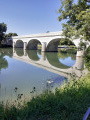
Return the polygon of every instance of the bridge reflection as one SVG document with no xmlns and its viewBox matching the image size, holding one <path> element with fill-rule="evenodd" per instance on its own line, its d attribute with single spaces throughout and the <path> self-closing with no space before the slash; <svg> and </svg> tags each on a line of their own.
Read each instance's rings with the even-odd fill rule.
<svg viewBox="0 0 90 120">
<path fill-rule="evenodd" d="M 84 62 L 83 57 L 74 56 L 69 54 L 63 54 L 62 56 L 63 60 L 64 59 L 68 57 L 71 57 L 71 59 L 76 61 L 74 65 L 71 67 L 62 63 L 61 63 L 59 59 L 62 57 L 60 56 L 58 56 L 58 53 L 46 53 L 38 51 L 32 50 L 34 51 L 20 49 L 18 50 L 19 49 L 14 49 L 13 52 L 13 58 L 14 58 L 23 62 L 25 62 L 33 65 L 37 67 L 39 67 L 52 72 L 58 74 L 67 78 L 70 78 L 71 76 L 71 74 L 75 74 L 78 78 L 79 77 L 87 73 L 87 70 L 83 69 L 85 70 L 82 69 L 86 66 L 84 66 Z"/>
<path fill-rule="evenodd" d="M 58 67 L 56 68 L 66 69 L 70 67 L 68 66 L 63 64 L 59 61 L 58 54 L 52 53 L 46 53 L 46 56 L 49 63 L 53 66 Z"/>
<path fill-rule="evenodd" d="M 40 59 L 37 53 L 37 51 L 33 50 L 28 50 L 26 51 L 29 58 L 34 61 L 38 61 Z"/>
<path fill-rule="evenodd" d="M 84 68 L 84 64 L 83 57 L 76 57 L 75 55 L 66 53 L 68 54 L 55 53 L 51 52 L 47 53 L 39 51 L 34 51 L 19 49 L 0 49 L 0 74 L 4 76 L 5 77 L 1 78 L 0 85 L 0 101 L 11 101 L 9 100 L 15 101 L 16 99 L 16 95 L 14 91 L 12 90 L 16 87 L 18 87 L 21 94 L 22 92 L 23 94 L 23 98 L 25 98 L 25 97 L 30 99 L 30 91 L 32 91 L 32 87 L 36 88 L 38 94 L 41 94 L 42 91 L 48 89 L 49 91 L 49 89 L 53 91 L 55 87 L 57 87 L 63 83 L 65 79 L 65 77 L 69 79 L 71 78 L 71 74 L 76 74 L 78 78 L 79 77 L 82 75 L 85 75 L 87 72 L 88 71 L 82 68 Z M 14 58 L 16 59 L 27 63 L 35 66 L 46 70 L 54 73 L 58 74 L 58 75 L 46 77 L 44 80 L 42 76 L 45 75 L 38 72 L 40 71 L 37 68 L 34 74 L 34 72 L 30 71 L 25 71 L 34 68 L 31 65 L 31 68 L 28 65 L 24 64 L 20 64 L 20 66 L 18 66 L 18 60 L 13 67 L 13 65 L 15 61 L 12 63 L 13 60 L 9 59 L 8 61 L 8 58 L 10 57 Z M 75 61 L 72 67 L 71 67 L 67 64 L 65 65 L 63 61 L 68 58 L 71 58 L 71 62 L 73 60 Z M 6 69 L 9 67 L 10 68 L 7 72 L 2 70 L 3 68 Z M 24 70 L 24 66 L 21 65 L 25 65 L 26 68 Z M 27 67 L 30 68 L 30 69 L 26 69 Z M 34 75 L 36 77 L 31 77 Z M 15 68 L 14 67 L 16 65 L 17 65 Z M 11 67 L 8 66 L 10 65 Z M 48 73 L 51 74 L 53 73 Z M 7 76 L 5 75 L 6 74 L 7 74 Z M 51 87 L 53 86 L 54 88 Z M 62 58 L 62 62 L 61 60 Z M 20 71 L 21 69 L 21 73 Z M 6 79 L 4 78 L 6 77 Z M 40 77 L 37 77 L 38 76 Z M 42 79 L 39 79 L 40 78 Z"/>
</svg>

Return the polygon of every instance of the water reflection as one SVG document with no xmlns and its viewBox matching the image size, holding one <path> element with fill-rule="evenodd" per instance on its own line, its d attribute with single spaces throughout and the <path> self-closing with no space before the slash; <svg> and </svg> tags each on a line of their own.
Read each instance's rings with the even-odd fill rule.
<svg viewBox="0 0 90 120">
<path fill-rule="evenodd" d="M 78 69 L 83 69 L 84 67 L 84 62 L 82 57 L 76 57 L 76 55 L 75 54 L 67 53 L 60 53 L 62 52 L 55 53 L 51 52 L 47 53 L 41 52 L 39 49 L 38 51 L 34 50 L 26 50 L 28 51 L 21 49 L 15 49 L 14 51 L 11 49 L 1 49 L 0 52 L 0 69 L 6 66 L 8 67 L 8 63 L 5 59 L 4 56 L 8 56 L 10 57 L 14 56 L 12 57 L 16 58 L 14 57 L 21 58 L 24 63 L 26 59 L 27 60 L 30 62 L 30 61 L 35 62 L 36 60 L 36 63 L 49 67 L 57 68 L 57 70 L 59 70 L 58 68 L 60 68 L 61 71 L 61 69 L 65 69 L 65 70 L 73 67 L 73 66 Z"/>
<path fill-rule="evenodd" d="M 19 56 L 23 56 L 24 54 L 24 53 L 23 49 L 16 48 L 18 49 L 15 49 L 17 55 Z"/>
<path fill-rule="evenodd" d="M 12 57 L 12 54 L 13 52 L 9 50 L 7 51 L 8 50 L 2 51 L 4 50 L 0 49 L 0 72 L 2 68 L 4 69 L 8 68 L 8 62 L 4 57 L 5 55 L 9 55 L 7 56 Z"/>
<path fill-rule="evenodd" d="M 16 54 L 18 57 L 24 57 L 28 56 L 30 60 L 35 61 L 39 61 L 41 59 L 45 60 L 46 58 L 47 60 L 52 66 L 63 69 L 69 68 L 73 66 L 75 64 L 76 60 L 76 55 L 74 54 L 70 54 L 72 53 L 68 54 L 70 53 L 62 53 L 58 52 L 60 53 L 56 53 L 50 52 L 52 53 L 48 52 L 50 53 L 43 53 L 42 51 L 42 54 L 40 50 L 36 51 L 37 50 L 29 50 L 25 51 L 25 49 L 23 52 L 23 49 L 18 49 L 20 50 L 16 49 L 15 48 Z M 67 61 L 67 60 L 71 61 L 69 62 L 74 64 L 70 65 L 69 65 Z"/>
<path fill-rule="evenodd" d="M 48 60 L 51 65 L 56 67 L 58 68 L 65 69 L 70 67 L 67 65 L 62 64 L 62 63 L 58 60 L 62 58 L 58 58 L 58 53 L 54 53 L 50 52 L 52 53 L 46 53 L 46 56 Z M 66 56 L 65 58 L 67 58 Z"/>
<path fill-rule="evenodd" d="M 40 59 L 38 55 L 38 52 L 35 50 L 28 50 L 26 51 L 27 53 L 29 58 L 34 61 L 38 61 Z M 39 53 L 40 55 L 40 52 Z"/>
<path fill-rule="evenodd" d="M 5 69 L 8 68 L 8 62 L 7 61 L 1 53 L 0 58 L 0 72 L 3 67 Z"/>
<path fill-rule="evenodd" d="M 76 54 L 72 54 L 71 52 L 69 53 L 65 53 L 57 52 L 59 53 L 51 52 L 44 52 L 33 50 L 34 51 L 30 50 L 24 50 L 24 55 L 22 56 L 18 56 L 16 52 L 14 50 L 13 57 L 14 58 L 23 62 L 26 62 L 35 66 L 38 67 L 42 68 L 48 71 L 52 72 L 56 74 L 58 74 L 67 78 L 70 79 L 70 74 L 76 74 L 77 77 L 83 76 L 81 75 L 84 74 L 85 71 L 83 71 L 83 68 L 85 68 L 84 63 L 83 57 L 76 57 Z"/>
<path fill-rule="evenodd" d="M 84 68 L 83 59 L 82 57 L 76 57 L 76 55 L 75 54 L 71 54 L 53 53 L 45 53 L 40 51 L 36 51 L 19 49 L 0 49 L 0 68 L 1 72 L 0 77 L 0 101 L 8 99 L 8 100 L 13 99 L 15 100 L 16 98 L 15 88 L 18 88 L 17 92 L 20 94 L 26 95 L 24 96 L 27 97 L 31 97 L 31 96 L 30 92 L 32 91 L 36 92 L 37 90 L 37 94 L 43 93 L 42 92 L 43 90 L 48 89 L 54 90 L 55 87 L 59 87 L 66 79 L 64 78 L 70 78 L 70 74 L 75 74 L 80 77 L 85 71 L 81 68 Z M 74 61 L 76 63 L 71 67 L 67 62 L 68 56 L 71 63 Z M 6 69 L 1 69 L 3 68 L 8 68 Z"/>
<path fill-rule="evenodd" d="M 1 49 L 0 47 L 0 54 L 2 54 L 4 58 L 4 56 L 7 56 L 12 57 L 13 55 L 13 49 Z"/>
</svg>

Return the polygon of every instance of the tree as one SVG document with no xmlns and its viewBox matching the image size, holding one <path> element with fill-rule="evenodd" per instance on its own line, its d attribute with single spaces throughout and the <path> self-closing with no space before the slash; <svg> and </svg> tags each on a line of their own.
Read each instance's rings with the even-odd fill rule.
<svg viewBox="0 0 90 120">
<path fill-rule="evenodd" d="M 89 40 L 90 42 L 90 9 L 85 10 L 87 11 L 83 11 L 78 14 L 77 19 L 81 22 L 78 24 L 81 24 L 81 26 L 79 30 L 77 31 L 77 35 L 81 34 L 84 38 L 85 40 Z"/>
<path fill-rule="evenodd" d="M 9 33 L 5 35 L 7 37 L 18 36 L 17 33 Z"/>
<path fill-rule="evenodd" d="M 59 21 L 66 19 L 67 22 L 64 24 L 63 25 L 63 35 L 67 36 L 65 37 L 67 38 L 71 38 L 73 39 L 79 37 L 84 39 L 90 41 L 90 5 L 87 3 L 90 3 L 90 1 L 88 0 L 77 0 L 77 3 L 74 3 L 74 0 L 61 0 L 61 4 L 62 4 L 59 10 L 60 16 L 58 17 L 59 19 Z"/>
<path fill-rule="evenodd" d="M 74 43 L 68 39 L 64 38 L 66 39 L 62 38 L 60 41 L 60 45 L 74 45 Z"/>
<path fill-rule="evenodd" d="M 5 36 L 5 33 L 7 29 L 7 25 L 3 23 L 0 23 L 0 45 L 1 43 L 1 42 Z"/>
</svg>

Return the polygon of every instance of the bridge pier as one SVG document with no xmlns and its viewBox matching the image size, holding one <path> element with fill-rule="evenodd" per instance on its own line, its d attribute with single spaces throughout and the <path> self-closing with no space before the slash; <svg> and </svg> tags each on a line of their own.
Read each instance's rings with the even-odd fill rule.
<svg viewBox="0 0 90 120">
<path fill-rule="evenodd" d="M 16 52 L 14 46 L 13 49 L 13 53 L 15 53 Z"/>
<path fill-rule="evenodd" d="M 81 50 L 77 51 L 77 52 L 76 56 L 79 57 L 80 57 L 84 56 L 84 52 L 85 54 L 84 50 Z"/>
<path fill-rule="evenodd" d="M 13 53 L 15 53 L 15 42 L 13 42 Z"/>
<path fill-rule="evenodd" d="M 41 57 L 42 55 L 41 60 L 44 61 L 46 60 L 45 52 L 41 52 Z"/>
<path fill-rule="evenodd" d="M 75 68 L 79 70 L 83 69 L 84 67 L 84 61 L 83 56 L 76 56 L 76 61 Z"/>
<path fill-rule="evenodd" d="M 27 44 L 27 42 L 24 42 L 24 50 L 26 50 Z"/>
<path fill-rule="evenodd" d="M 27 56 L 27 52 L 24 48 L 24 56 Z"/>
<path fill-rule="evenodd" d="M 13 48 L 15 48 L 15 42 L 13 42 Z"/>
<path fill-rule="evenodd" d="M 42 42 L 42 50 L 40 51 L 45 52 L 46 50 L 46 42 Z"/>
</svg>

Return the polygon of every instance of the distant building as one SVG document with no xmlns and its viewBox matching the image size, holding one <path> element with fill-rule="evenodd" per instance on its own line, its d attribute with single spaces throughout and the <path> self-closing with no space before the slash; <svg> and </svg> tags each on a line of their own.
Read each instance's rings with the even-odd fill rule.
<svg viewBox="0 0 90 120">
<path fill-rule="evenodd" d="M 1 44 L 4 45 L 9 46 L 13 46 L 13 42 L 12 37 L 7 37 L 7 38 L 2 40 Z"/>
</svg>

